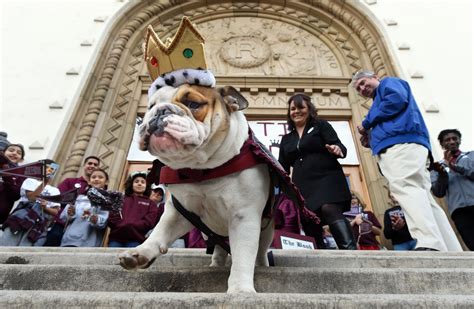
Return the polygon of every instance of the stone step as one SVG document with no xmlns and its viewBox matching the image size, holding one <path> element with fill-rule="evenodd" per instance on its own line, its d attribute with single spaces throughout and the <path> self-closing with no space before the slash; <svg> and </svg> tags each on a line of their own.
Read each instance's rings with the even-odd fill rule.
<svg viewBox="0 0 474 309">
<path fill-rule="evenodd" d="M 115 265 L 96 265 L 92 259 L 90 265 L 0 265 L 0 290 L 43 290 L 66 291 L 154 292 L 193 292 L 218 293 L 226 291 L 229 267 L 172 267 L 152 268 L 136 272 L 126 271 Z M 324 269 L 313 267 L 257 267 L 255 274 L 255 287 L 258 292 L 267 293 L 287 293 L 346 294 L 350 293 L 361 294 L 369 293 L 378 294 L 457 294 L 474 295 L 474 269 L 456 268 L 370 268 Z"/>
<path fill-rule="evenodd" d="M 300 267 L 333 268 L 339 269 L 344 268 L 459 268 L 461 264 L 463 268 L 474 268 L 474 252 L 455 253 L 445 252 L 427 252 L 361 251 L 317 250 L 313 251 L 299 250 L 272 250 L 276 266 L 287 267 Z M 118 265 L 118 253 L 126 250 L 121 248 L 68 248 L 2 247 L 0 251 L 0 264 L 26 264 L 49 265 L 91 265 Z M 206 255 L 204 249 L 170 249 L 168 253 L 159 257 L 153 265 L 152 269 L 171 266 L 184 267 L 202 267 L 210 264 L 210 255 Z"/>
<path fill-rule="evenodd" d="M 78 292 L 60 291 L 53 293 L 49 291 L 0 291 L 0 308 L 16 308 L 120 308 L 221 308 L 342 308 L 444 308 L 448 309 L 455 308 L 474 308 L 474 296 L 448 295 L 428 295 L 406 294 L 383 295 L 375 294 L 311 294 L 274 294 L 261 293 L 253 295 L 246 294 L 230 295 L 219 293 L 152 293 L 144 292 L 140 293 L 126 292 L 120 293 L 98 292 Z"/>
</svg>

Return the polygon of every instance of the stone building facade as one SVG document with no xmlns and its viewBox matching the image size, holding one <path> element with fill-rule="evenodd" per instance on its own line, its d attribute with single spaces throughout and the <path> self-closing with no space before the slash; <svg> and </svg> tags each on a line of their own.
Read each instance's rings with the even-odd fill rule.
<svg viewBox="0 0 474 309">
<path fill-rule="evenodd" d="M 147 90 L 151 82 L 143 60 L 142 44 L 146 27 L 151 24 L 159 36 L 165 38 L 174 35 L 182 16 L 188 16 L 206 38 L 206 51 L 209 66 L 216 76 L 218 85 L 231 85 L 240 90 L 251 104 L 245 113 L 250 122 L 285 121 L 287 98 L 296 92 L 303 92 L 313 97 L 321 118 L 344 123 L 353 142 L 355 162 L 343 165 L 351 187 L 360 192 L 380 219 L 388 204 L 383 180 L 369 151 L 358 144 L 358 136 L 354 129 L 368 111 L 371 102 L 358 96 L 348 84 L 353 73 L 361 68 L 373 70 L 380 76 L 398 76 L 421 82 L 413 88 L 421 93 L 426 87 L 422 72 L 416 70 L 416 66 L 399 65 L 404 56 L 396 53 L 411 49 L 409 44 L 392 40 L 397 34 L 387 35 L 387 27 L 396 26 L 398 21 L 379 17 L 384 14 L 376 11 L 377 1 L 346 1 L 342 0 L 294 1 L 273 0 L 235 1 L 188 1 L 170 0 L 148 1 L 120 1 L 102 0 L 102 9 L 109 17 L 96 17 L 93 21 L 106 24 L 101 30 L 93 51 L 86 56 L 78 54 L 78 59 L 87 59 L 88 65 L 76 70 L 71 61 L 71 70 L 66 72 L 67 79 L 80 74 L 82 79 L 71 86 L 70 97 L 65 103 L 50 100 L 50 113 L 63 109 L 61 114 L 48 116 L 62 125 L 44 124 L 49 134 L 48 138 L 31 138 L 23 128 L 16 130 L 3 111 L 11 113 L 14 109 L 7 105 L 2 109 L 2 121 L 17 133 L 16 138 L 27 138 L 32 154 L 37 150 L 61 164 L 61 178 L 75 176 L 80 172 L 83 159 L 90 154 L 98 155 L 111 176 L 110 188 L 118 188 L 128 171 L 146 166 L 147 162 L 130 159 L 129 153 L 137 117 L 143 114 L 146 108 Z M 429 127 L 439 129 L 440 105 L 424 94 L 419 102 L 427 118 Z M 83 40 L 81 46 L 94 45 L 93 41 Z M 471 124 L 461 124 L 462 128 L 473 128 Z M 468 137 L 472 139 L 472 132 L 466 132 Z"/>
</svg>

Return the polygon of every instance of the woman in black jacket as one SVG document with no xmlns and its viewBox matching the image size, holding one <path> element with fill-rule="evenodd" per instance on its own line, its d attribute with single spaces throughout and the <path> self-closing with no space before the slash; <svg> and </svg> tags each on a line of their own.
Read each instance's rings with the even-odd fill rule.
<svg viewBox="0 0 474 309">
<path fill-rule="evenodd" d="M 317 112 L 309 96 L 302 94 L 294 94 L 288 101 L 287 121 L 289 133 L 283 136 L 280 147 L 279 161 L 289 174 L 292 166 L 292 179 L 301 191 L 306 203 L 306 207 L 317 213 L 324 223 L 328 224 L 337 244 L 339 249 L 357 250 L 356 243 L 349 223 L 345 218 L 342 213 L 350 208 L 351 195 L 342 168 L 337 159 L 346 157 L 347 149 L 341 142 L 333 128 L 327 121 L 317 118 Z M 315 237 L 317 241 L 321 236 L 319 231 L 305 229 L 306 234 Z"/>
</svg>

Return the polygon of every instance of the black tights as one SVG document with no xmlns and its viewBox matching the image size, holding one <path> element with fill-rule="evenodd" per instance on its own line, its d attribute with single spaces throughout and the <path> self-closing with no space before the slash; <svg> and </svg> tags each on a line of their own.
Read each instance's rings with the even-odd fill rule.
<svg viewBox="0 0 474 309">
<path fill-rule="evenodd" d="M 320 218 L 322 222 L 318 225 L 314 224 L 303 224 L 303 228 L 306 235 L 314 237 L 318 248 L 322 249 L 326 248 L 323 239 L 323 227 L 322 229 L 323 224 L 330 224 L 338 220 L 342 219 L 346 220 L 342 213 L 344 205 L 340 204 L 324 204 L 315 212 Z"/>
<path fill-rule="evenodd" d="M 331 224 L 336 221 L 338 220 L 345 219 L 345 218 L 342 213 L 344 205 L 338 204 L 323 204 L 317 212 L 318 216 L 327 224 Z"/>
</svg>

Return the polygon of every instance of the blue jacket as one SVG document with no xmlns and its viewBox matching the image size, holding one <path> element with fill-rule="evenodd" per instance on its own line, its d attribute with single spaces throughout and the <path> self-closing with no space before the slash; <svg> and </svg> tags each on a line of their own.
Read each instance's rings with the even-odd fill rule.
<svg viewBox="0 0 474 309">
<path fill-rule="evenodd" d="M 370 133 L 369 140 L 370 146 L 374 155 L 379 154 L 382 150 L 397 144 L 410 143 L 414 143 L 422 145 L 431 150 L 428 131 L 424 122 L 423 118 L 407 82 L 398 78 L 392 77 L 387 77 L 380 81 L 378 88 L 377 86 L 373 103 L 362 125 Z"/>
</svg>

